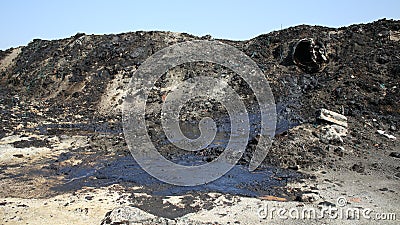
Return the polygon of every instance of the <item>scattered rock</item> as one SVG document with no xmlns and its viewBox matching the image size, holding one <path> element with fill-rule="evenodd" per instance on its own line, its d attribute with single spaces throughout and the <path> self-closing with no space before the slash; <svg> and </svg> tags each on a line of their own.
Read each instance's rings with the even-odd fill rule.
<svg viewBox="0 0 400 225">
<path fill-rule="evenodd" d="M 18 158 L 22 158 L 25 156 L 22 154 L 13 154 L 14 157 Z"/>
<path fill-rule="evenodd" d="M 389 33 L 389 40 L 394 41 L 399 41 L 400 39 L 400 31 L 392 31 L 392 29 Z"/>
<path fill-rule="evenodd" d="M 318 205 L 318 206 L 325 207 L 336 207 L 336 204 L 332 203 L 328 201 L 322 201 L 324 202 L 320 202 Z"/>
<path fill-rule="evenodd" d="M 299 165 L 295 165 L 293 166 L 289 166 L 288 169 L 295 170 L 296 170 L 296 171 L 300 169 L 300 166 Z"/>
<path fill-rule="evenodd" d="M 400 158 L 400 152 L 392 152 L 388 155 L 395 158 Z"/>
<path fill-rule="evenodd" d="M 338 147 L 334 148 L 334 153 L 339 156 L 342 157 L 344 156 L 346 152 L 345 148 L 341 146 L 336 146 Z"/>
<path fill-rule="evenodd" d="M 143 223 L 152 219 L 156 218 L 156 216 L 155 216 L 135 207 L 125 206 L 117 208 L 116 208 L 106 214 L 104 219 L 103 219 L 101 223 L 102 225 L 121 224 Z"/>
<path fill-rule="evenodd" d="M 320 196 L 318 194 L 314 193 L 305 193 L 301 195 L 296 198 L 296 200 L 300 201 L 301 202 L 314 202 L 319 200 L 320 198 Z"/>
<path fill-rule="evenodd" d="M 361 163 L 358 163 L 354 164 L 351 168 L 352 170 L 356 172 L 361 173 L 365 172 L 365 166 Z"/>
<path fill-rule="evenodd" d="M 342 137 L 345 137 L 347 134 L 347 129 L 341 126 L 332 124 L 334 125 L 325 125 L 320 127 L 319 130 L 319 137 L 320 141 L 327 144 L 331 143 L 333 144 L 337 143 L 339 144 L 343 143 L 343 141 Z"/>
<path fill-rule="evenodd" d="M 377 130 L 377 133 L 386 137 L 390 139 L 394 140 L 398 139 L 394 136 L 389 134 L 388 135 L 385 131 L 381 130 Z"/>
<path fill-rule="evenodd" d="M 95 197 L 93 196 L 85 196 L 85 199 L 87 200 L 91 200 Z"/>
<path fill-rule="evenodd" d="M 11 143 L 13 144 L 15 148 L 23 148 L 34 147 L 38 148 L 43 147 L 49 147 L 50 145 L 48 140 L 39 140 L 35 138 L 33 138 L 29 140 L 24 140 L 18 141 Z"/>
</svg>

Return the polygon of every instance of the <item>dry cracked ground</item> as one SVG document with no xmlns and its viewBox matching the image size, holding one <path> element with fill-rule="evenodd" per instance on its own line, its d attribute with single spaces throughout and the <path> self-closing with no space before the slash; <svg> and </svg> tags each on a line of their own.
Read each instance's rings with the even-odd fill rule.
<svg viewBox="0 0 400 225">
<path fill-rule="evenodd" d="M 400 21 L 380 20 L 372 23 L 339 28 L 302 25 L 262 35 L 246 41 L 216 40 L 209 36 L 198 37 L 183 33 L 161 32 L 140 32 L 106 35 L 88 35 L 79 33 L 72 37 L 59 40 L 34 40 L 26 46 L 0 51 L 0 124 L 0 224 L 259 224 L 400 224 L 400 147 Z M 180 118 L 182 132 L 189 138 L 199 137 L 198 122 L 205 116 L 213 118 L 219 128 L 216 137 L 208 147 L 198 152 L 183 152 L 166 138 L 160 121 L 162 105 L 166 97 L 179 83 L 197 76 L 207 76 L 225 80 L 239 95 L 249 113 L 250 133 L 246 151 L 235 167 L 218 180 L 202 185 L 191 187 L 176 186 L 164 183 L 147 174 L 132 157 L 125 140 L 122 123 L 122 108 L 129 83 L 142 63 L 157 51 L 174 44 L 193 40 L 206 40 L 228 44 L 243 52 L 255 62 L 269 82 L 276 103 L 277 119 L 275 136 L 268 154 L 260 167 L 251 173 L 247 168 L 259 139 L 260 125 L 260 113 L 255 95 L 243 79 L 228 68 L 209 62 L 188 63 L 176 66 L 165 72 L 155 84 L 146 102 L 146 123 L 150 139 L 164 157 L 181 164 L 210 162 L 220 155 L 229 140 L 230 125 L 228 111 L 214 99 L 205 97 L 193 99 L 182 107 Z"/>
</svg>

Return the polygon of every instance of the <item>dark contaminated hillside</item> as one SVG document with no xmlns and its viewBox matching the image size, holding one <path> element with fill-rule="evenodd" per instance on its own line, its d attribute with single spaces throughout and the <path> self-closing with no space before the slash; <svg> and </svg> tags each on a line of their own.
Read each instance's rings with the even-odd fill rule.
<svg viewBox="0 0 400 225">
<path fill-rule="evenodd" d="M 369 24 L 364 24 L 336 29 L 321 27 L 299 26 L 259 36 L 251 40 L 240 42 L 222 41 L 235 46 L 256 61 L 270 81 L 278 103 L 292 97 L 301 101 L 305 113 L 312 108 L 324 106 L 340 112 L 342 106 L 346 115 L 355 116 L 365 113 L 371 116 L 382 116 L 398 124 L 398 118 L 390 118 L 390 115 L 398 114 L 398 88 L 392 88 L 398 86 L 399 62 L 398 50 L 399 46 L 398 38 L 399 22 L 382 20 Z M 137 67 L 151 54 L 171 44 L 184 41 L 202 39 L 191 35 L 166 32 L 137 32 L 114 35 L 105 35 L 101 36 L 78 34 L 70 38 L 55 41 L 35 40 L 21 50 L 13 65 L 2 71 L 1 83 L 5 99 L 17 94 L 21 98 L 31 98 L 51 104 L 55 108 L 59 108 L 60 104 L 73 104 L 79 106 L 72 110 L 81 109 L 85 111 L 94 109 L 106 87 L 117 76 L 130 77 Z M 293 46 L 302 38 L 313 38 L 325 44 L 329 62 L 322 71 L 310 75 L 295 66 L 292 59 Z M 12 50 L 8 50 L 0 53 L 2 58 Z"/>
<path fill-rule="evenodd" d="M 400 25 L 399 21 L 381 20 L 373 23 L 356 25 L 337 29 L 315 26 L 299 26 L 263 35 L 242 43 L 238 41 L 218 40 L 234 46 L 248 55 L 256 62 L 270 82 L 277 105 L 279 123 L 278 132 L 282 132 L 293 126 L 314 121 L 314 112 L 323 107 L 341 113 L 351 118 L 357 131 L 353 134 L 359 139 L 367 137 L 357 137 L 363 132 L 373 132 L 377 129 L 397 131 L 399 124 L 400 107 L 399 82 L 400 64 L 399 33 Z M 51 41 L 34 39 L 28 46 L 20 48 L 20 53 L 7 68 L 2 69 L 1 80 L 1 104 L 5 107 L 2 112 L 2 125 L 1 136 L 11 132 L 18 132 L 40 126 L 48 117 L 61 122 L 78 123 L 90 130 L 95 130 L 97 126 L 113 129 L 117 132 L 121 130 L 121 119 L 120 110 L 124 88 L 135 71 L 147 57 L 167 46 L 180 42 L 201 39 L 210 39 L 209 35 L 201 38 L 190 35 L 167 32 L 136 32 L 113 35 L 92 35 L 78 34 L 69 38 Z M 300 63 L 294 64 L 300 60 L 307 60 L 309 50 L 306 42 L 302 50 L 299 45 L 297 55 L 292 53 L 297 42 L 303 39 L 312 39 L 324 46 L 326 59 L 313 71 Z M 370 129 L 364 130 L 365 122 L 373 119 Z M 10 49 L 0 54 L 3 59 L 14 49 Z M 54 125 L 47 130 L 58 130 L 57 126 L 69 125 Z M 18 106 L 19 110 L 14 112 L 14 106 Z M 44 127 L 40 132 L 47 132 Z"/>
</svg>

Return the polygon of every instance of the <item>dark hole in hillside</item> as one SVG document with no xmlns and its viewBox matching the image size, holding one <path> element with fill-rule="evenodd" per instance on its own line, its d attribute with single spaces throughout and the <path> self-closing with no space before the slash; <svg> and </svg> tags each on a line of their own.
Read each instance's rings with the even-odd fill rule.
<svg viewBox="0 0 400 225">
<path fill-rule="evenodd" d="M 328 60 L 326 54 L 326 50 L 324 44 L 319 41 L 315 41 L 312 39 L 302 39 L 295 45 L 293 53 L 293 60 L 296 65 L 302 70 L 307 73 L 315 73 L 322 70 Z"/>
</svg>

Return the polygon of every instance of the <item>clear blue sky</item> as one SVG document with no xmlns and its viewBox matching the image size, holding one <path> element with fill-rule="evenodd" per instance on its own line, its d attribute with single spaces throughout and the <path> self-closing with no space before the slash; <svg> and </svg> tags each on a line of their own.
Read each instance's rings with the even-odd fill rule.
<svg viewBox="0 0 400 225">
<path fill-rule="evenodd" d="M 107 1 L 71 0 L 67 1 L 47 0 L 3 0 L 0 4 L 0 49 L 25 45 L 35 38 L 48 39 L 56 39 L 68 37 L 80 32 L 91 34 L 117 33 L 141 30 L 164 30 L 180 32 L 185 32 L 196 35 L 204 35 L 209 34 L 216 38 L 240 40 L 248 39 L 264 33 L 279 29 L 301 24 L 320 25 L 335 27 L 339 27 L 357 23 L 366 23 L 382 18 L 400 19 L 400 1 L 396 0 L 362 1 L 341 0 L 335 1 L 261 1 L 238 1 L 234 0 L 226 1 L 210 0 L 188 1 L 176 1 L 172 0 L 158 1 L 145 0 L 135 1 L 111 0 Z"/>
</svg>

